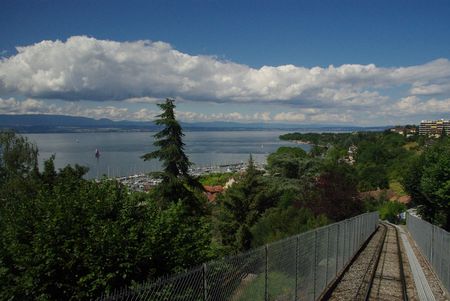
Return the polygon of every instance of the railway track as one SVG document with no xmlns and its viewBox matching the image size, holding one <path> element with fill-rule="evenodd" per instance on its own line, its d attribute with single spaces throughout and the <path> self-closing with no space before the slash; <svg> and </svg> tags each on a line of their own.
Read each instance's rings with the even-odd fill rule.
<svg viewBox="0 0 450 301">
<path fill-rule="evenodd" d="M 403 269 L 403 261 L 398 230 L 394 225 L 382 222 L 376 233 L 360 253 L 345 270 L 343 273 L 323 296 L 320 300 L 408 300 L 406 285 L 406 281 Z"/>
</svg>

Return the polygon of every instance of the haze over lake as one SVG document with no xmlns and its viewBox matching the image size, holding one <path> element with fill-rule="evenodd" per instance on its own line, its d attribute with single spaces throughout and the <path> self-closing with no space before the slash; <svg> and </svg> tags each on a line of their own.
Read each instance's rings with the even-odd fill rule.
<svg viewBox="0 0 450 301">
<path fill-rule="evenodd" d="M 68 164 L 77 164 L 89 167 L 88 178 L 94 178 L 98 175 L 123 176 L 144 172 L 157 171 L 160 167 L 159 161 L 143 161 L 140 156 L 155 149 L 153 145 L 153 138 L 154 132 L 121 132 L 119 133 L 77 133 L 25 134 L 31 141 L 37 144 L 39 151 L 39 159 L 41 166 L 44 160 L 55 154 L 55 168 L 61 168 Z M 256 162 L 265 163 L 267 156 L 281 146 L 295 146 L 295 144 L 279 140 L 279 136 L 287 131 L 200 131 L 198 132 L 185 132 L 184 141 L 186 145 L 185 150 L 192 162 L 197 166 L 205 166 L 245 162 L 251 153 Z M 95 156 L 96 148 L 100 151 L 101 156 L 97 163 Z M 305 150 L 309 150 L 309 145 L 297 145 Z"/>
</svg>

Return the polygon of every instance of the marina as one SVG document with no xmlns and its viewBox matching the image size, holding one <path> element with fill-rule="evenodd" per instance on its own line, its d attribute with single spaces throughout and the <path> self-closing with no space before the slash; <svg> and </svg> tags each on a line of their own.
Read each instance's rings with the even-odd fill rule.
<svg viewBox="0 0 450 301">
<path fill-rule="evenodd" d="M 119 177 L 115 178 L 107 178 L 114 179 L 126 186 L 133 191 L 138 191 L 142 192 L 150 190 L 153 187 L 161 183 L 161 179 L 153 177 L 151 173 L 141 173 L 128 176 Z M 190 168 L 190 174 L 193 176 L 200 176 L 208 174 L 219 173 L 239 173 L 244 171 L 247 167 L 247 162 L 242 162 L 238 163 L 235 163 L 219 165 L 216 165 L 201 167 Z M 263 164 L 255 163 L 256 168 L 260 170 L 265 170 L 264 166 Z"/>
</svg>

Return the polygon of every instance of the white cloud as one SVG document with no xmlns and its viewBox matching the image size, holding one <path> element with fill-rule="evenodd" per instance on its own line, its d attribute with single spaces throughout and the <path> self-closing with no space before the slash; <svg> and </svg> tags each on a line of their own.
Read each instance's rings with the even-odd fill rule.
<svg viewBox="0 0 450 301">
<path fill-rule="evenodd" d="M 29 98 L 21 101 L 14 98 L 4 99 L 0 98 L 0 114 L 52 114 L 61 115 L 80 116 L 98 119 L 103 118 L 107 118 L 113 120 L 153 121 L 160 112 L 145 108 L 140 109 L 136 111 L 132 111 L 124 107 L 108 106 L 86 107 L 79 103 L 71 102 L 62 104 L 64 105 L 47 104 L 43 101 Z M 260 112 L 252 114 L 242 114 L 238 112 L 226 113 L 214 113 L 208 114 L 186 111 L 180 111 L 176 110 L 176 118 L 183 121 L 240 121 L 244 122 L 255 121 L 271 121 L 270 112 Z"/>
<path fill-rule="evenodd" d="M 305 121 L 306 117 L 305 114 L 294 112 L 283 112 L 275 115 L 273 119 L 275 121 L 280 121 L 297 122 L 301 122 Z"/>
<path fill-rule="evenodd" d="M 99 106 L 92 108 L 87 108 L 75 103 L 68 103 L 62 106 L 58 106 L 53 104 L 50 105 L 41 100 L 31 99 L 31 98 L 24 100 L 17 100 L 13 98 L 4 99 L 0 98 L 0 114 L 51 114 L 62 115 L 81 116 L 99 119 L 102 118 L 109 118 L 115 120 L 122 120 L 127 119 L 131 116 L 127 108 L 120 108 L 113 106 Z"/>
<path fill-rule="evenodd" d="M 17 48 L 18 54 L 0 60 L 0 96 L 6 92 L 20 94 L 30 97 L 55 98 L 66 100 L 124 100 L 129 103 L 154 103 L 156 99 L 171 97 L 201 101 L 226 102 L 275 102 L 281 104 L 295 105 L 300 104 L 310 107 L 349 107 L 354 108 L 380 105 L 389 101 L 389 97 L 383 94 L 383 89 L 405 85 L 414 94 L 442 94 L 450 97 L 450 60 L 440 59 L 421 65 L 407 67 L 381 68 L 371 64 L 367 65 L 347 64 L 337 67 L 333 66 L 308 68 L 291 65 L 275 66 L 264 66 L 258 69 L 208 56 L 199 56 L 186 54 L 174 49 L 167 43 L 146 41 L 122 42 L 103 40 L 81 36 L 74 36 L 65 41 L 43 41 L 33 45 Z M 239 114 L 229 118 L 240 119 Z"/>
<path fill-rule="evenodd" d="M 176 116 L 178 120 L 189 122 L 224 121 L 247 122 L 277 122 L 300 123 L 320 123 L 329 124 L 350 123 L 362 125 L 371 125 L 380 124 L 380 120 L 394 124 L 405 122 L 436 117 L 445 118 L 450 114 L 450 98 L 440 99 L 435 98 L 423 99 L 415 95 L 402 98 L 397 102 L 380 107 L 374 110 L 370 107 L 366 109 L 350 108 L 344 110 L 337 108 L 303 108 L 297 111 L 277 112 L 278 113 L 266 112 L 244 113 L 238 112 L 222 113 L 224 112 L 208 113 L 176 110 Z M 86 103 L 78 102 L 60 102 L 60 104 L 48 104 L 44 101 L 30 98 L 23 100 L 17 100 L 13 98 L 0 98 L 0 114 L 51 114 L 90 117 L 96 119 L 105 118 L 113 120 L 153 121 L 161 111 L 144 108 L 132 110 L 126 107 L 107 105 L 109 106 L 86 106 Z"/>
<path fill-rule="evenodd" d="M 449 95 L 450 93 L 450 82 L 444 83 L 437 83 L 427 84 L 429 83 L 416 82 L 410 90 L 411 94 L 418 95 Z"/>
<path fill-rule="evenodd" d="M 158 98 L 150 97 L 132 97 L 134 98 L 129 98 L 124 100 L 125 102 L 130 103 L 151 104 L 155 104 L 161 102 L 162 100 Z"/>
<path fill-rule="evenodd" d="M 346 113 L 321 113 L 319 114 L 311 115 L 309 120 L 312 122 L 325 123 L 351 123 L 355 122 L 356 119 L 350 114 Z M 358 124 L 361 124 L 365 122 L 362 120 L 358 120 Z"/>
<path fill-rule="evenodd" d="M 259 112 L 251 114 L 243 114 L 238 112 L 224 113 L 214 113 L 208 114 L 186 111 L 176 111 L 176 117 L 181 120 L 186 121 L 225 121 L 248 122 L 266 122 L 272 120 L 270 112 Z"/>
<path fill-rule="evenodd" d="M 27 99 L 23 101 L 19 101 L 13 98 L 4 99 L 0 98 L 0 114 L 26 114 L 30 112 L 39 113 L 47 110 L 43 101 L 39 101 L 34 99 Z"/>
<path fill-rule="evenodd" d="M 404 98 L 403 98 L 397 103 L 393 107 L 393 112 L 400 115 L 406 115 L 429 114 L 434 114 L 438 113 L 442 114 L 446 114 L 450 113 L 450 98 L 444 99 L 440 99 L 432 98 L 424 100 L 416 96 L 409 96 Z"/>
<path fill-rule="evenodd" d="M 81 36 L 74 36 L 65 41 L 45 41 L 16 49 L 18 54 L 0 58 L 0 114 L 60 114 L 119 120 L 152 120 L 160 113 L 145 107 L 159 102 L 167 97 L 175 97 L 178 103 L 185 103 L 184 111 L 177 111 L 177 118 L 184 121 L 212 121 L 322 123 L 354 122 L 359 123 L 379 123 L 395 116 L 412 120 L 427 118 L 427 116 L 450 113 L 450 60 L 438 59 L 422 65 L 403 67 L 380 68 L 373 64 L 366 65 L 350 64 L 335 66 L 307 68 L 293 65 L 252 67 L 207 56 L 186 54 L 174 49 L 168 43 L 145 41 L 121 42 L 102 40 Z M 232 102 L 236 111 L 206 113 L 190 111 L 188 102 Z M 258 112 L 240 111 L 239 106 L 250 102 L 259 105 Z M 114 105 L 102 106 L 102 100 L 119 100 Z M 46 103 L 47 99 L 66 100 L 57 105 Z M 19 101 L 8 96 L 15 95 L 26 100 Z M 83 102 L 78 100 L 89 100 L 94 102 Z M 211 107 L 202 111 L 212 111 Z"/>
</svg>

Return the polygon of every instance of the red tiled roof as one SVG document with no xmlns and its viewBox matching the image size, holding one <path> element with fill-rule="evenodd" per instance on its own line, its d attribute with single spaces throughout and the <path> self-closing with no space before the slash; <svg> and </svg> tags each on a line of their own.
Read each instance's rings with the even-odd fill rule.
<svg viewBox="0 0 450 301">
<path fill-rule="evenodd" d="M 405 204 L 409 204 L 411 201 L 411 197 L 408 195 L 404 195 L 406 196 L 402 196 L 397 199 L 398 202 Z"/>
<path fill-rule="evenodd" d="M 223 187 L 219 185 L 213 186 L 209 186 L 205 185 L 204 188 L 206 192 L 213 193 L 219 193 L 223 192 L 224 188 Z"/>
</svg>

